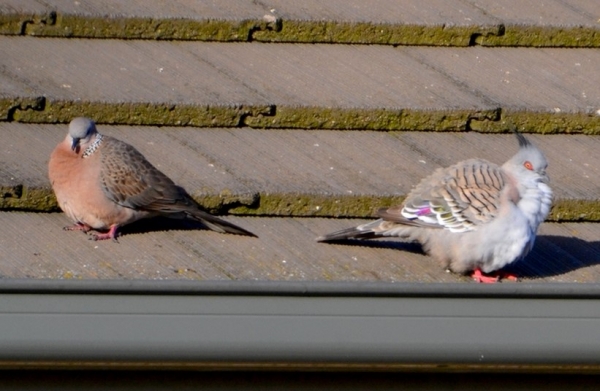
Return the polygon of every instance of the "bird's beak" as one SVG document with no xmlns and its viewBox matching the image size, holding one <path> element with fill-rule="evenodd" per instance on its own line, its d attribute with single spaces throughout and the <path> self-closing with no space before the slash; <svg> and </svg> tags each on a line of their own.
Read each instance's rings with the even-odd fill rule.
<svg viewBox="0 0 600 391">
<path fill-rule="evenodd" d="M 79 145 L 80 138 L 73 138 L 71 148 L 74 152 L 75 151 L 78 149 Z"/>
<path fill-rule="evenodd" d="M 544 172 L 542 176 L 541 174 L 541 182 L 546 183 L 544 184 L 549 184 L 549 176 Z"/>
</svg>

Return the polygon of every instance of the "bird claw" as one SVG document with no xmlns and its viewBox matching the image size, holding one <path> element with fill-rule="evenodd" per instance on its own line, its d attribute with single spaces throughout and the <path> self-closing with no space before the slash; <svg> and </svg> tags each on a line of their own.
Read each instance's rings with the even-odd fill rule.
<svg viewBox="0 0 600 391">
<path fill-rule="evenodd" d="M 91 229 L 90 227 L 84 224 L 80 223 L 76 223 L 76 224 L 71 226 L 67 226 L 63 227 L 63 230 L 68 231 L 82 231 L 85 233 L 89 232 Z"/>
<path fill-rule="evenodd" d="M 518 277 L 515 275 L 507 272 L 499 271 L 494 272 L 485 274 L 479 269 L 475 269 L 471 276 L 476 282 L 481 283 L 498 283 L 501 279 L 505 279 L 513 281 L 518 281 Z"/>
<path fill-rule="evenodd" d="M 497 283 L 499 280 L 499 276 L 489 276 L 485 275 L 478 269 L 476 269 L 471 276 L 473 280 L 474 280 L 478 283 L 486 283 L 488 284 L 493 283 Z"/>
<path fill-rule="evenodd" d="M 94 241 L 109 239 L 114 239 L 112 240 L 118 243 L 117 237 L 118 233 L 115 227 L 110 229 L 108 233 L 98 234 L 90 234 L 89 231 L 91 231 L 91 227 L 85 224 L 81 223 L 76 223 L 75 225 L 63 227 L 63 230 L 70 231 L 81 231 L 89 235 L 87 239 Z"/>
<path fill-rule="evenodd" d="M 104 233 L 100 234 L 91 234 L 88 239 L 94 241 L 98 241 L 103 240 L 112 239 L 114 242 L 119 243 L 117 237 L 118 235 L 114 237 L 112 237 L 110 233 Z"/>
<path fill-rule="evenodd" d="M 502 272 L 500 277 L 508 280 L 515 281 L 515 282 L 519 281 L 518 275 L 517 277 L 516 275 L 506 272 Z"/>
<path fill-rule="evenodd" d="M 115 242 L 118 243 L 118 238 L 119 234 L 117 231 L 118 227 L 118 225 L 111 226 L 110 230 L 106 233 L 94 234 L 90 234 L 89 239 L 90 240 L 95 241 L 111 239 Z"/>
</svg>

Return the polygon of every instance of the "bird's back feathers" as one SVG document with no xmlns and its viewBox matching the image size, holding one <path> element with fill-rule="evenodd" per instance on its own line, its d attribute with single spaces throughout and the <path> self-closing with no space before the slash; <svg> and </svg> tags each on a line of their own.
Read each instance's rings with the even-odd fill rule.
<svg viewBox="0 0 600 391">
<path fill-rule="evenodd" d="M 209 228 L 217 232 L 253 236 L 257 236 L 242 228 L 201 210 L 199 205 L 190 197 L 184 189 L 178 186 L 168 177 L 150 163 L 143 155 L 130 145 L 112 137 L 104 136 L 103 144 L 100 151 L 102 158 L 101 180 L 103 190 L 107 197 L 116 203 L 125 207 L 168 216 L 174 218 L 190 218 L 200 222 Z"/>
<path fill-rule="evenodd" d="M 438 225 L 454 232 L 463 232 L 473 230 L 477 226 L 491 221 L 497 214 L 501 193 L 506 185 L 505 175 L 499 166 L 481 159 L 471 159 L 440 170 L 421 181 L 419 185 L 407 196 L 403 206 L 399 211 L 402 216 L 412 221 Z M 391 213 L 397 212 L 398 208 L 392 209 Z"/>
</svg>

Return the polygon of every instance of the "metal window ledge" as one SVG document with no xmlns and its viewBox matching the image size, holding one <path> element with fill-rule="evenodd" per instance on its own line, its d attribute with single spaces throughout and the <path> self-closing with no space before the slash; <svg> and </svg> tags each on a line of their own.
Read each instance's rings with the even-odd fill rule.
<svg viewBox="0 0 600 391">
<path fill-rule="evenodd" d="M 440 370 L 600 372 L 600 284 L 501 284 L 490 286 L 471 284 L 402 284 L 378 283 L 123 281 L 0 280 L 0 368 L 101 368 L 370 370 Z"/>
</svg>

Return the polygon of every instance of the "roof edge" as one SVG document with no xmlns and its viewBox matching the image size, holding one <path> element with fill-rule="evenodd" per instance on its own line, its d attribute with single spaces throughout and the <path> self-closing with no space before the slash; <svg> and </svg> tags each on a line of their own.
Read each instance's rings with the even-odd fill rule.
<svg viewBox="0 0 600 391">
<path fill-rule="evenodd" d="M 329 281 L 208 281 L 172 280 L 67 280 L 45 279 L 0 279 L 0 294 L 52 294 L 95 295 L 99 294 L 146 295 L 180 295 L 265 296 L 344 297 L 434 297 L 457 298 L 493 298 L 600 299 L 600 283 L 527 283 L 529 282 L 498 284 L 432 283 L 416 283 Z"/>
<path fill-rule="evenodd" d="M 48 368 L 93 369 L 187 369 L 321 370 L 352 371 L 358 370 L 493 371 L 600 373 L 600 340 L 596 337 L 600 322 L 598 285 L 548 284 L 512 284 L 492 286 L 464 284 L 249 283 L 245 282 L 186 284 L 91 281 L 54 283 L 42 281 L 3 281 L 0 296 L 0 369 Z M 443 292 L 455 297 L 439 297 Z"/>
</svg>

